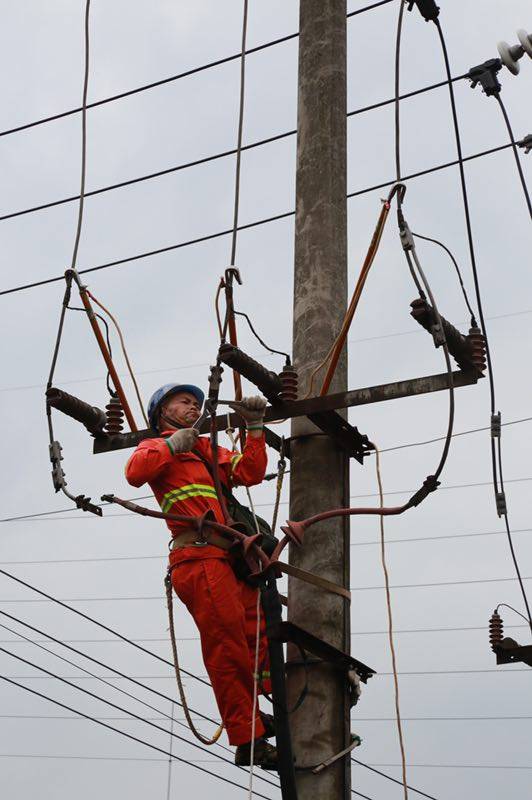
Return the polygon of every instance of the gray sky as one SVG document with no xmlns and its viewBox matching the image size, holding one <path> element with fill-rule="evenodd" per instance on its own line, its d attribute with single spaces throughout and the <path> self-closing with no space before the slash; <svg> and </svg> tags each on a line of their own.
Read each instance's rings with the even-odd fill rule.
<svg viewBox="0 0 532 800">
<path fill-rule="evenodd" d="M 519 666 L 496 671 L 485 625 L 497 602 L 523 607 L 515 580 L 421 588 L 397 588 L 393 593 L 394 621 L 399 632 L 396 637 L 408 764 L 454 766 L 409 768 L 410 783 L 440 798 L 526 796 L 531 772 L 518 769 L 461 769 L 457 765 L 530 766 L 530 720 L 497 718 L 532 716 L 530 673 Z M 154 639 L 148 647 L 169 658 L 162 584 L 167 533 L 159 523 L 112 510 L 102 520 L 79 512 L 3 524 L 1 559 L 13 573 L 60 598 L 151 597 L 155 600 L 79 601 L 73 605 L 135 639 Z M 155 387 L 176 378 L 204 384 L 217 344 L 212 302 L 217 280 L 229 261 L 227 237 L 92 274 L 88 286 L 120 319 L 145 399 Z M 0 756 L 4 796 L 18 800 L 43 791 L 55 800 L 100 796 L 166 797 L 167 766 L 157 753 L 80 719 L 34 719 L 69 714 L 6 683 L 0 686 Z M 237 62 L 89 111 L 87 189 L 92 189 L 234 147 L 236 137 L 239 66 Z M 530 416 L 530 315 L 530 223 L 510 150 L 467 164 L 477 257 L 496 377 L 497 403 L 506 421 Z M 454 439 L 441 490 L 408 515 L 385 522 L 392 585 L 513 578 L 514 573 L 490 485 L 454 490 L 456 484 L 490 482 L 489 437 L 486 432 Z M 119 92 L 239 51 L 242 2 L 92 2 L 90 101 Z M 43 395 L 64 287 L 57 283 L 2 298 L 4 366 L 0 395 L 6 475 L 2 488 L 2 517 L 65 508 L 65 498 L 52 494 Z M 234 161 L 230 158 L 87 199 L 78 264 L 81 269 L 228 228 L 231 222 Z M 0 130 L 80 105 L 83 63 L 83 1 L 2 2 Z M 443 371 L 442 359 L 408 315 L 414 294 L 391 218 L 350 334 L 350 384 L 352 388 Z M 358 519 L 352 524 L 353 653 L 378 671 L 353 715 L 353 728 L 365 741 L 356 756 L 371 764 L 399 764 L 383 590 L 378 548 L 375 519 Z M 80 120 L 78 115 L 0 139 L 1 215 L 79 192 Z M 291 348 L 293 218 L 240 233 L 237 262 L 245 281 L 236 299 L 272 345 Z M 69 204 L 1 223 L 2 288 L 61 274 L 71 257 L 78 206 Z M 4 610 L 63 639 L 83 641 L 79 648 L 173 696 L 172 670 L 116 641 L 92 625 L 36 597 L 2 576 L 0 598 Z M 296 127 L 297 39 L 248 57 L 244 139 L 247 143 Z M 497 40 L 517 41 L 515 30 L 530 25 L 526 0 L 442 2 L 442 19 L 455 75 L 497 54 Z M 392 97 L 396 3 L 349 20 L 348 110 Z M 455 253 L 473 293 L 456 168 L 410 181 L 404 210 L 413 230 L 442 239 Z M 241 223 L 294 209 L 295 141 L 295 136 L 243 154 Z M 402 103 L 402 169 L 408 174 L 455 158 L 447 91 L 443 88 Z M 351 410 L 349 419 L 384 448 L 444 434 L 448 399 L 442 394 Z M 69 489 L 98 497 L 104 492 L 135 495 L 122 476 L 127 452 L 92 457 L 89 437 L 72 421 L 56 417 L 56 435 L 63 444 Z M 393 178 L 393 109 L 388 107 L 349 119 L 349 192 Z M 503 440 L 510 518 L 523 574 L 531 577 L 529 423 L 505 427 Z M 55 383 L 97 405 L 105 405 L 104 370 L 84 316 L 69 315 Z M 436 32 L 415 13 L 405 16 L 401 86 L 405 91 L 444 79 Z M 495 102 L 461 81 L 455 86 L 466 155 L 507 142 L 506 132 Z M 412 490 L 435 468 L 439 444 L 392 452 L 382 457 L 385 491 Z M 123 716 L 1 653 L 1 672 L 95 717 Z M 418 249 L 444 315 L 464 329 L 467 316 L 452 267 L 444 254 L 423 243 Z M 251 46 L 298 30 L 298 2 L 251 0 L 248 42 Z M 354 284 L 379 211 L 379 191 L 349 201 L 350 287 Z M 528 97 L 532 88 L 532 65 L 526 57 L 519 77 L 502 72 L 503 94 L 518 139 L 531 131 Z M 486 381 L 457 392 L 456 431 L 489 425 L 489 386 Z M 182 790 L 232 797 L 231 788 L 177 762 L 173 769 L 172 797 Z M 79 671 L 0 628 L 1 645 L 63 676 L 79 676 Z M 184 667 L 204 673 L 194 626 L 181 608 L 176 615 Z M 378 800 L 400 798 L 401 788 L 357 767 L 352 786 Z M 353 495 L 377 491 L 372 459 L 352 467 Z M 92 679 L 77 683 L 139 714 L 152 712 Z M 132 720 L 110 722 L 166 750 L 169 737 Z M 216 715 L 210 690 L 190 679 L 186 685 L 193 708 Z M 269 483 L 253 492 L 265 515 L 271 514 L 274 487 Z M 262 353 L 242 328 L 242 347 L 278 369 L 281 362 Z M 203 765 L 245 785 L 247 776 L 217 761 Z M 215 758 L 176 740 L 173 751 L 187 759 Z M 132 692 L 169 714 L 170 704 L 133 687 Z M 420 721 L 419 717 L 496 717 L 489 720 Z M 109 559 L 126 556 L 139 560 L 63 563 L 69 559 Z M 482 630 L 425 633 L 427 628 L 482 628 Z M 276 790 L 257 779 L 256 789 L 276 798 Z M 527 643 L 526 628 L 508 632 Z M 530 180 L 531 156 L 521 162 Z M 507 625 L 521 622 L 505 611 Z M 25 761 L 16 755 L 50 756 Z M 398 778 L 398 767 L 384 768 Z"/>
</svg>

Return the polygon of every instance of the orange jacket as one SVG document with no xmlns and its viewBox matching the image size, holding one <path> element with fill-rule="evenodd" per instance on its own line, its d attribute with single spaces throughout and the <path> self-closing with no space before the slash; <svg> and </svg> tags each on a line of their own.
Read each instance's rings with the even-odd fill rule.
<svg viewBox="0 0 532 800">
<path fill-rule="evenodd" d="M 218 501 L 211 476 L 205 465 L 195 453 L 189 452 L 173 455 L 165 437 L 171 435 L 172 431 L 164 431 L 161 438 L 145 439 L 138 446 L 126 464 L 125 473 L 127 481 L 136 488 L 148 482 L 163 512 L 194 516 L 198 516 L 211 508 L 218 522 L 224 522 L 221 508 Z M 238 485 L 250 486 L 258 484 L 263 480 L 267 464 L 264 434 L 260 437 L 247 437 L 243 453 L 232 452 L 222 447 L 218 448 L 220 479 L 228 488 Z M 212 450 L 208 437 L 199 437 L 195 447 L 212 464 Z M 167 520 L 167 524 L 173 535 L 191 526 L 186 524 Z"/>
</svg>

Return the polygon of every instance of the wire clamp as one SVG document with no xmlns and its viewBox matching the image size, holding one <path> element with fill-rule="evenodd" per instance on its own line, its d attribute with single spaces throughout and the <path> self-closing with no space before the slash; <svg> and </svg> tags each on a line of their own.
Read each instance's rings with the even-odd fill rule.
<svg viewBox="0 0 532 800">
<path fill-rule="evenodd" d="M 495 439 L 496 438 L 500 439 L 501 435 L 501 413 L 500 412 L 491 415 L 491 437 Z"/>
<path fill-rule="evenodd" d="M 50 460 L 52 464 L 52 478 L 55 491 L 58 492 L 66 486 L 65 473 L 62 468 L 60 463 L 63 459 L 62 452 L 62 448 L 59 441 L 55 440 L 49 445 Z"/>
<path fill-rule="evenodd" d="M 440 9 L 433 0 L 409 0 L 408 11 L 412 11 L 415 4 L 417 6 L 419 11 L 426 21 L 431 21 L 435 22 L 439 15 Z"/>
<path fill-rule="evenodd" d="M 480 83 L 484 92 L 488 96 L 499 95 L 502 87 L 496 75 L 502 67 L 502 63 L 500 59 L 491 59 L 470 69 L 467 74 L 473 89 Z"/>
<path fill-rule="evenodd" d="M 519 143 L 518 141 L 518 146 L 524 150 L 525 154 L 528 154 L 532 149 L 532 134 L 527 134 Z"/>
<path fill-rule="evenodd" d="M 497 513 L 499 517 L 507 515 L 507 507 L 505 493 L 504 491 L 500 491 L 495 493 L 496 505 Z"/>
</svg>

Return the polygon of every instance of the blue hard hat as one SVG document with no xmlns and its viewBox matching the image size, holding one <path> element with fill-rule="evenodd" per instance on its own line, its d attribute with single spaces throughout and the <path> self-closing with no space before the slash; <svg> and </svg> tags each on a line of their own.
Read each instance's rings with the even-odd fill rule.
<svg viewBox="0 0 532 800">
<path fill-rule="evenodd" d="M 169 383 L 157 389 L 150 398 L 148 406 L 148 416 L 151 427 L 157 431 L 157 415 L 162 403 L 172 395 L 181 392 L 186 392 L 192 394 L 197 400 L 201 407 L 204 401 L 204 393 L 198 386 L 187 384 Z"/>
</svg>

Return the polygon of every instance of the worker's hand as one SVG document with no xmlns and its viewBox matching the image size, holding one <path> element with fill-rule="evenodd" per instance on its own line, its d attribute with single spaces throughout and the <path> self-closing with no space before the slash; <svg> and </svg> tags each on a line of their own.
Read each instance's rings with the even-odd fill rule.
<svg viewBox="0 0 532 800">
<path fill-rule="evenodd" d="M 196 443 L 200 432 L 194 428 L 186 428 L 177 430 L 166 440 L 170 448 L 173 455 L 186 452 L 192 450 Z"/>
<path fill-rule="evenodd" d="M 248 427 L 261 426 L 263 422 L 264 415 L 267 402 L 263 397 L 259 396 L 246 397 L 228 404 L 246 421 Z"/>
</svg>

